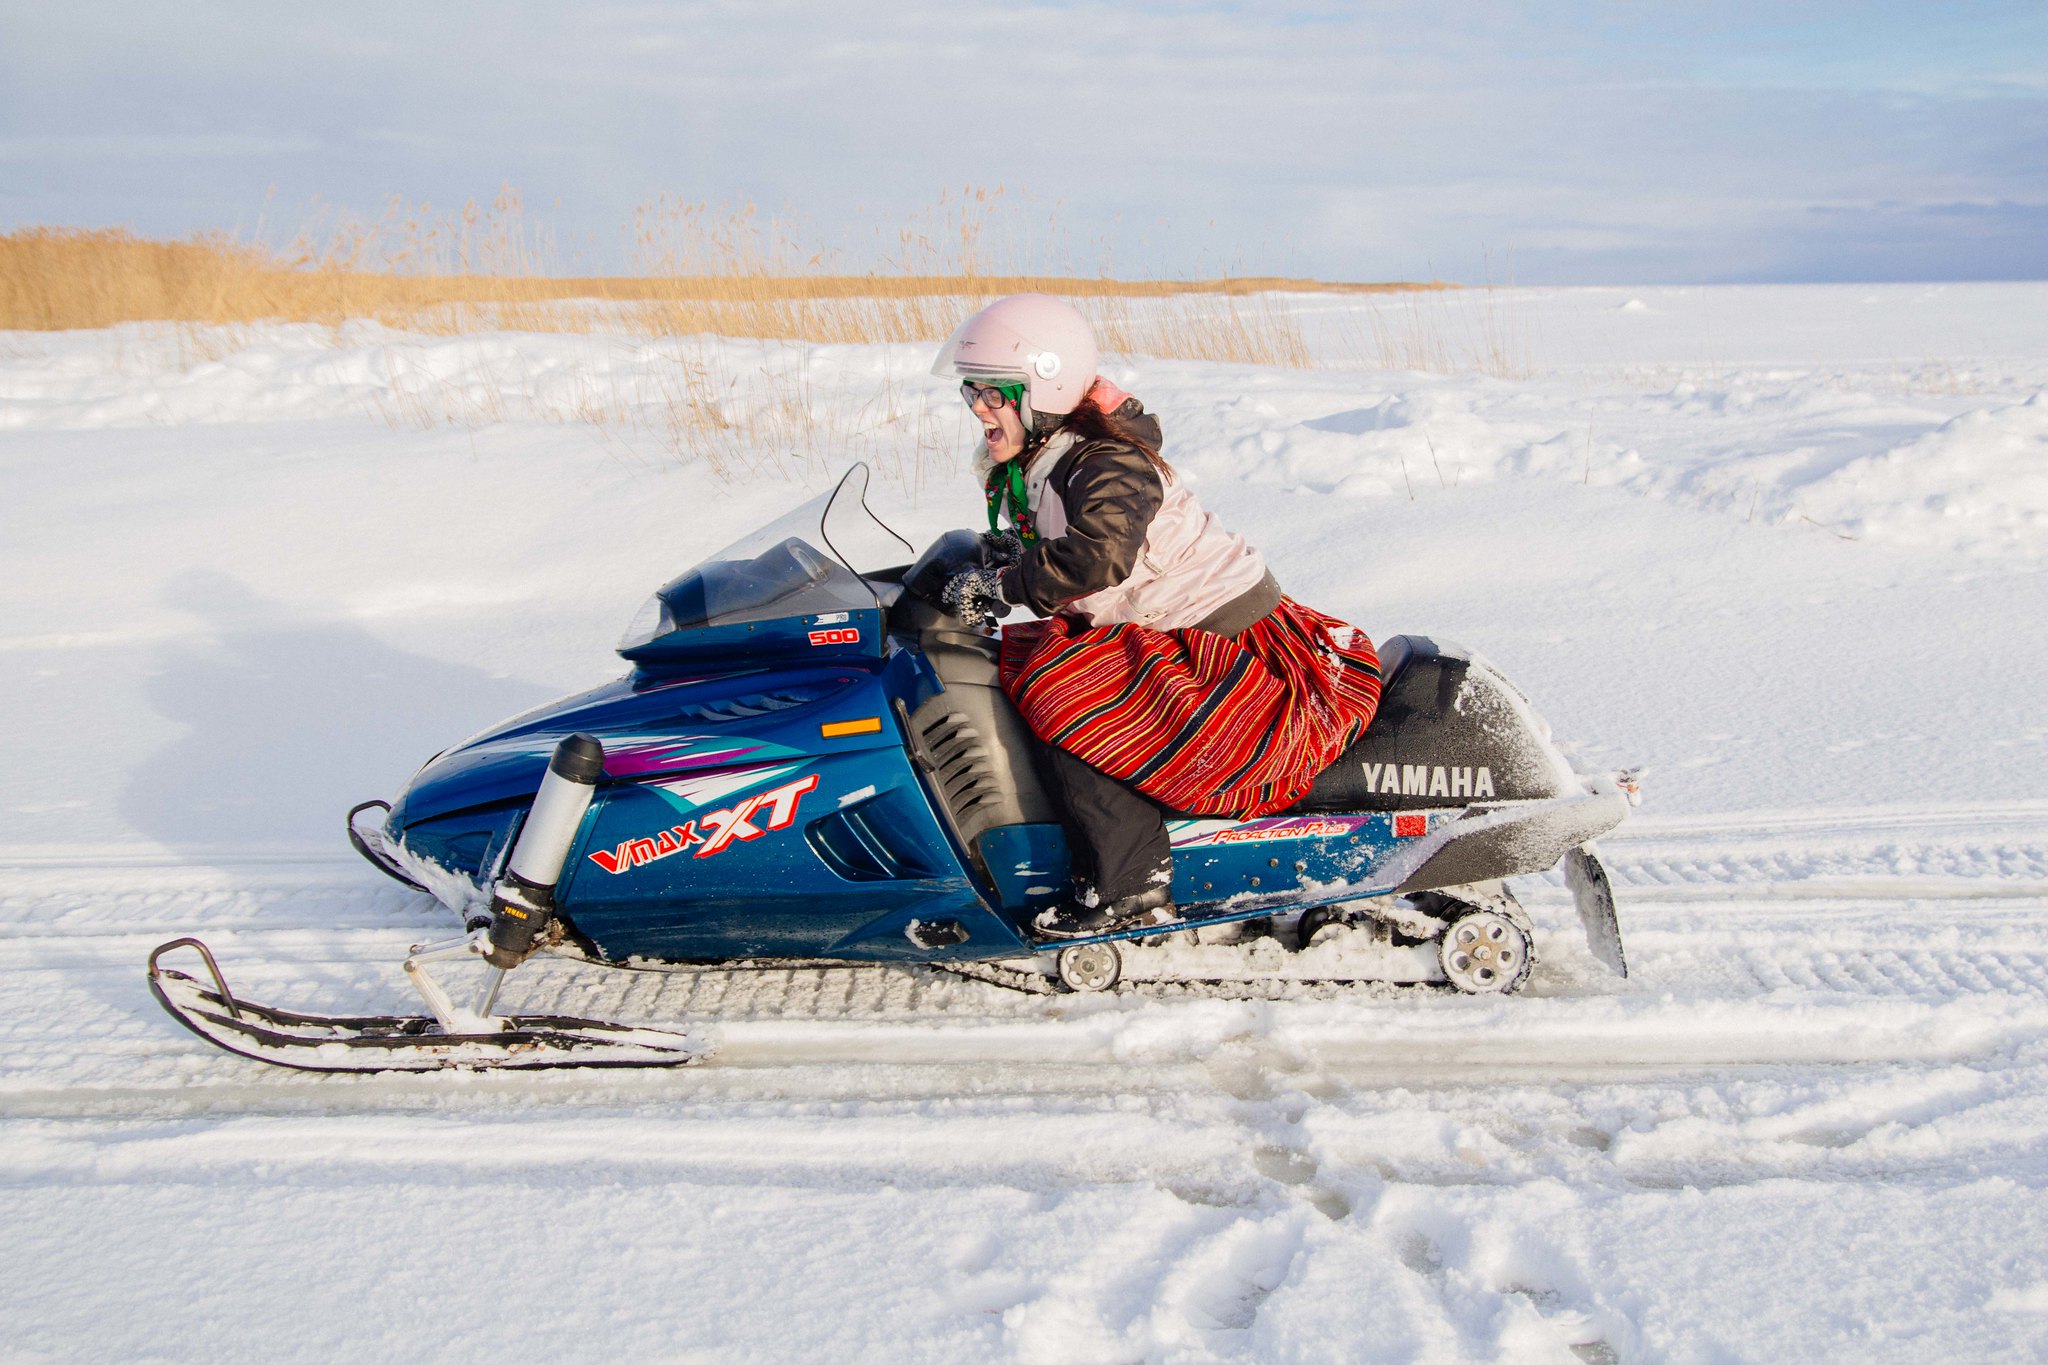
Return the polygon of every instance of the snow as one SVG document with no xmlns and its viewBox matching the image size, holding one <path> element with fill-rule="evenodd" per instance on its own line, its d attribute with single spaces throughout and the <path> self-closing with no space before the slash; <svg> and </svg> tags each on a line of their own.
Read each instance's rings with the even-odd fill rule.
<svg viewBox="0 0 2048 1365">
<path fill-rule="evenodd" d="M 1555 876 L 1523 882 L 1543 953 L 1527 993 L 1507 1000 L 1321 989 L 1284 1001 L 1024 996 L 898 970 L 672 977 L 541 962 L 513 976 L 507 1005 L 713 1028 L 717 1060 L 682 1072 L 315 1078 L 215 1053 L 156 1009 L 140 969 L 155 942 L 197 931 L 241 988 L 280 1005 L 343 1011 L 410 1007 L 396 960 L 447 920 L 346 851 L 340 812 L 398 787 L 425 756 L 499 718 L 615 675 L 617 633 L 651 585 L 789 507 L 858 456 L 878 466 L 873 503 L 914 541 L 982 515 L 960 459 L 970 425 L 919 347 L 653 341 L 606 334 L 415 337 L 372 326 L 0 334 L 0 986 L 0 1196 L 8 1211 L 7 1353 L 24 1359 L 631 1358 L 939 1361 L 2037 1359 L 2048 1351 L 2048 716 L 2037 681 L 2048 669 L 2048 286 L 1978 285 L 1499 291 L 1395 302 L 1300 296 L 1312 333 L 1358 351 L 1357 368 L 1309 371 L 1121 360 L 1110 374 L 1164 416 L 1169 454 L 1296 595 L 1374 633 L 1430 632 L 1480 651 L 1526 691 L 1583 768 L 1646 765 L 1644 809 L 1604 844 L 1634 975 L 1620 983 L 1593 961 Z M 721 474 L 674 449 L 675 373 L 709 361 L 731 376 Z M 1436 374 L 1374 363 L 1372 338 L 1449 358 Z"/>
</svg>

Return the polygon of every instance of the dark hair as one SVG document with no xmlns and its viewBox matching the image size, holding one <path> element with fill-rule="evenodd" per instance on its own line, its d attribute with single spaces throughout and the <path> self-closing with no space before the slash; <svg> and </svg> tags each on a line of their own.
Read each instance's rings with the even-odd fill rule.
<svg viewBox="0 0 2048 1365">
<path fill-rule="evenodd" d="M 1073 433 L 1080 441 L 1107 440 L 1130 446 L 1138 451 L 1163 475 L 1170 473 L 1170 467 L 1156 447 L 1132 426 L 1114 413 L 1104 411 L 1097 403 L 1092 390 L 1056 429 Z"/>
</svg>

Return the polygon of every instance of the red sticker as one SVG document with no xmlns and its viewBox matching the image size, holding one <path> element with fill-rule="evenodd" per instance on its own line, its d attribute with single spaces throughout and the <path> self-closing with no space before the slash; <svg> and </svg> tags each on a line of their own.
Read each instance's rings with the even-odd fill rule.
<svg viewBox="0 0 2048 1365">
<path fill-rule="evenodd" d="M 1424 815 L 1416 815 L 1400 814 L 1393 818 L 1393 832 L 1396 838 L 1409 838 L 1426 836 L 1428 829 L 1428 817 Z"/>
<path fill-rule="evenodd" d="M 859 643 L 860 637 L 859 628 L 838 628 L 834 629 L 815 630 L 808 633 L 809 643 L 813 646 Z"/>
</svg>

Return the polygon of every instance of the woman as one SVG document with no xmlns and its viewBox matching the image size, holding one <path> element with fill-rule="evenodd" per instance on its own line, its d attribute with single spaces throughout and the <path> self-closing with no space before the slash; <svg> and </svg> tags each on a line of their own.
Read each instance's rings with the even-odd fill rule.
<svg viewBox="0 0 2048 1365">
<path fill-rule="evenodd" d="M 1093 330 L 1070 305 L 1047 295 L 1023 294 L 999 300 L 967 320 L 941 350 L 933 373 L 962 379 L 962 393 L 983 425 L 993 566 L 964 570 L 945 584 L 945 605 L 957 615 L 986 624 L 1019 604 L 1049 618 L 1003 633 L 1002 684 L 1044 746 L 1041 765 L 1060 798 L 1073 861 L 1075 895 L 1034 921 L 1045 937 L 1085 937 L 1173 917 L 1171 849 L 1160 811 L 1249 818 L 1289 807 L 1370 723 L 1381 689 L 1377 656 L 1365 633 L 1286 598 L 1256 550 L 1207 514 L 1160 454 L 1160 426 L 1138 402 L 1098 376 Z"/>
</svg>

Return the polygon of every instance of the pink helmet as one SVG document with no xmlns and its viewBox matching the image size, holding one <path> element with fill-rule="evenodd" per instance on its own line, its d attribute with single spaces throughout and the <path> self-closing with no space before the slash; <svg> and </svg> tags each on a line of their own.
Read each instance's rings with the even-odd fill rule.
<svg viewBox="0 0 2048 1365">
<path fill-rule="evenodd" d="M 1092 329 L 1080 313 L 1065 301 L 1045 294 L 1027 293 L 1002 298 L 977 312 L 960 325 L 939 352 L 932 371 L 937 376 L 984 380 L 1023 379 L 1027 385 L 1026 403 L 1031 411 L 1059 416 L 1074 411 L 1097 375 L 1098 353 Z"/>
</svg>

